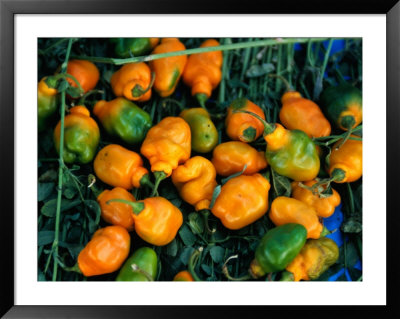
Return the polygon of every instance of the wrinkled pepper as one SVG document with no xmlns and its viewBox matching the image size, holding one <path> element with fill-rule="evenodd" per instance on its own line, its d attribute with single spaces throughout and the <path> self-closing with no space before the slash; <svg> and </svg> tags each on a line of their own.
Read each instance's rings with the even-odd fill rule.
<svg viewBox="0 0 400 319">
<path fill-rule="evenodd" d="M 264 130 L 264 126 L 262 122 L 258 119 L 248 114 L 238 112 L 243 111 L 251 112 L 256 114 L 264 120 L 265 120 L 265 116 L 263 110 L 258 106 L 252 102 L 245 98 L 240 98 L 233 101 L 230 105 L 227 110 L 227 115 L 225 120 L 226 132 L 229 137 L 233 140 L 249 143 L 254 141 L 261 136 Z"/>
<path fill-rule="evenodd" d="M 255 174 L 251 176 L 242 175 L 232 178 L 223 185 L 220 193 L 216 199 L 211 211 L 216 217 L 220 219 L 222 223 L 226 228 L 234 230 L 242 228 L 254 222 L 263 216 L 268 211 L 268 193 L 270 188 L 270 184 L 268 180 L 260 174 Z"/>
<path fill-rule="evenodd" d="M 76 106 L 70 109 L 70 114 L 67 115 L 64 120 L 64 141 L 63 158 L 66 163 L 78 163 L 85 164 L 91 162 L 95 155 L 100 138 L 100 132 L 96 121 L 90 117 L 90 113 L 88 109 L 83 106 Z M 54 131 L 54 142 L 57 152 L 60 153 L 60 143 L 61 121 L 59 121 Z"/>
<path fill-rule="evenodd" d="M 85 60 L 69 60 L 67 68 L 66 73 L 75 77 L 80 84 L 84 92 L 85 93 L 95 88 L 98 82 L 100 77 L 100 73 L 98 69 L 95 64 L 89 61 Z M 71 86 L 76 87 L 78 86 L 72 79 L 68 78 L 67 80 Z"/>
<path fill-rule="evenodd" d="M 317 239 L 311 239 L 307 241 L 300 252 L 290 264 L 286 268 L 286 270 L 292 273 L 295 281 L 306 280 L 314 280 L 321 276 L 324 272 L 338 260 L 339 254 L 339 249 L 336 243 L 332 240 L 325 237 Z"/>
<path fill-rule="evenodd" d="M 360 90 L 349 84 L 341 84 L 337 86 L 332 86 L 325 89 L 321 95 L 320 100 L 322 109 L 330 121 L 341 129 L 346 131 L 354 128 L 362 122 L 362 95 Z"/>
<path fill-rule="evenodd" d="M 169 96 L 174 92 L 185 67 L 187 60 L 187 56 L 185 55 L 168 57 L 150 61 L 149 64 L 152 71 L 155 72 L 155 77 L 154 88 L 161 97 L 165 97 Z M 158 46 L 153 50 L 152 54 L 158 54 L 186 50 L 185 46 L 176 38 L 164 38 Z"/>
<path fill-rule="evenodd" d="M 307 238 L 312 238 L 316 239 L 320 237 L 323 229 L 323 225 L 322 225 L 316 212 L 314 208 L 296 199 L 282 196 L 279 196 L 273 200 L 269 214 L 271 221 L 277 226 L 291 223 L 295 223 L 303 225 L 307 231 Z"/>
<path fill-rule="evenodd" d="M 128 58 L 132 57 L 139 56 L 149 53 L 159 42 L 159 38 L 114 38 L 109 41 L 115 44 L 115 49 L 114 51 L 117 57 L 122 58 Z"/>
<path fill-rule="evenodd" d="M 206 101 L 211 95 L 213 90 L 218 86 L 221 81 L 222 75 L 221 69 L 223 61 L 222 51 L 214 51 L 210 52 L 207 52 L 190 55 L 183 73 L 183 80 L 185 84 L 191 87 L 191 94 L 196 97 L 202 107 L 204 107 Z M 208 39 L 201 44 L 200 48 L 219 46 L 219 42 L 213 39 Z"/>
<path fill-rule="evenodd" d="M 189 271 L 186 270 L 178 272 L 175 276 L 174 275 L 173 281 L 195 281 L 192 275 L 191 275 Z"/>
<path fill-rule="evenodd" d="M 116 136 L 128 144 L 134 144 L 142 142 L 146 135 L 152 124 L 150 115 L 132 102 L 124 98 L 120 97 L 108 102 L 103 100 L 98 101 L 95 105 L 93 111 L 102 124 L 107 133 L 113 136 Z"/>
<path fill-rule="evenodd" d="M 292 197 L 314 208 L 318 216 L 325 218 L 330 217 L 334 213 L 335 209 L 341 202 L 341 198 L 338 192 L 332 188 L 332 195 L 325 197 L 320 197 L 316 194 L 313 194 L 311 190 L 305 188 L 300 186 L 298 182 L 292 182 L 291 186 L 292 188 Z M 310 187 L 318 182 L 315 180 L 310 180 L 312 181 L 303 182 L 304 186 Z M 326 189 L 326 187 L 323 188 Z"/>
<path fill-rule="evenodd" d="M 169 201 L 162 197 L 151 197 L 135 202 L 128 201 L 121 199 L 117 199 L 109 200 L 128 204 L 132 206 L 134 214 L 133 214 L 135 230 L 138 236 L 148 243 L 157 246 L 164 246 L 171 242 L 175 237 L 183 222 L 183 216 L 180 210 Z"/>
<path fill-rule="evenodd" d="M 140 155 L 121 146 L 115 144 L 111 144 L 106 146 L 98 152 L 94 161 L 94 170 L 97 177 L 106 184 L 116 187 L 121 187 L 128 190 L 146 185 L 153 186 L 149 178 L 148 170 L 143 167 L 143 161 L 140 156 Z"/>
<path fill-rule="evenodd" d="M 142 102 L 147 101 L 151 98 L 151 93 L 152 78 L 151 71 L 147 64 L 143 62 L 138 63 L 129 63 L 124 65 L 111 76 L 110 83 L 114 94 L 118 97 L 124 97 L 129 100 L 134 101 Z"/>
<path fill-rule="evenodd" d="M 290 130 L 298 129 L 303 131 L 310 137 L 318 137 L 329 136 L 331 132 L 331 126 L 329 122 L 326 118 L 317 104 L 310 100 L 303 98 L 299 92 L 293 91 L 289 91 L 284 94 L 281 99 L 282 105 L 279 115 L 280 120 L 284 127 Z"/>
<path fill-rule="evenodd" d="M 286 268 L 294 259 L 302 249 L 306 241 L 307 231 L 302 225 L 292 223 L 279 226 L 267 231 L 267 232 L 262 238 L 255 251 L 255 257 L 250 266 L 250 274 L 255 278 L 259 278 L 268 273 L 280 271 Z"/>
<path fill-rule="evenodd" d="M 191 132 L 191 146 L 194 151 L 201 153 L 207 153 L 213 150 L 218 142 L 218 132 L 209 114 L 206 109 L 202 108 L 190 108 L 182 111 L 179 116 L 185 120 L 189 124 Z"/>
<path fill-rule="evenodd" d="M 129 254 L 130 244 L 130 236 L 127 230 L 120 226 L 109 226 L 100 229 L 95 232 L 91 239 L 84 248 L 78 255 L 78 266 L 83 275 L 87 277 L 111 273 L 119 269 Z"/>
<path fill-rule="evenodd" d="M 116 281 L 154 281 L 156 277 L 157 273 L 157 266 L 158 260 L 156 252 L 152 249 L 148 247 L 142 247 L 138 249 L 129 257 L 121 268 L 116 278 Z"/>
<path fill-rule="evenodd" d="M 200 156 L 196 156 L 191 158 L 182 165 L 178 166 L 172 173 L 172 181 L 176 188 L 177 188 L 180 195 L 186 202 L 195 207 L 196 211 L 208 209 L 211 201 L 214 189 L 217 184 L 216 179 L 216 172 L 212 163 L 206 158 Z"/>
<path fill-rule="evenodd" d="M 135 201 L 134 196 L 125 189 L 120 187 L 116 187 L 111 190 L 105 190 L 96 198 L 99 204 L 101 209 L 101 217 L 108 223 L 121 226 L 125 228 L 129 231 L 132 231 L 134 228 L 134 223 L 132 207 L 129 205 L 123 203 L 113 202 L 107 204 L 107 201 L 117 198 L 123 199 L 131 201 Z"/>
<path fill-rule="evenodd" d="M 259 152 L 254 148 L 246 143 L 238 141 L 231 141 L 217 145 L 213 151 L 212 162 L 216 170 L 218 175 L 225 176 L 229 176 L 233 174 L 241 172 L 246 164 L 246 168 L 243 173 L 245 175 L 252 175 L 267 167 L 267 163 L 264 152 Z"/>
<path fill-rule="evenodd" d="M 50 88 L 45 81 L 47 77 L 43 77 L 38 84 L 38 128 L 39 132 L 44 130 L 47 124 L 49 119 L 54 115 L 58 107 L 59 98 L 58 89 Z"/>
</svg>

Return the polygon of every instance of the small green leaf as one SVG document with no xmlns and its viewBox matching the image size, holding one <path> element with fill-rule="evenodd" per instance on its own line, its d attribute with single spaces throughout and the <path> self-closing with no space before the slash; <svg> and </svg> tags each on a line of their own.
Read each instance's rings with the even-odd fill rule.
<svg viewBox="0 0 400 319">
<path fill-rule="evenodd" d="M 241 172 L 238 172 L 231 175 L 225 178 L 221 179 L 221 183 L 222 185 L 224 184 L 231 179 L 239 176 L 243 174 L 247 167 L 247 164 L 245 164 Z"/>
<path fill-rule="evenodd" d="M 93 216 L 90 214 L 88 214 L 89 224 L 89 231 L 90 233 L 94 233 L 97 228 L 100 221 L 101 211 L 100 205 L 99 205 L 97 201 L 93 200 L 85 200 L 84 204 L 88 207 L 90 211 L 94 212 L 95 214 L 94 219 Z"/>
<path fill-rule="evenodd" d="M 79 88 L 70 86 L 66 89 L 66 94 L 67 94 L 73 98 L 77 98 L 81 96 L 81 92 L 80 92 Z"/>
<path fill-rule="evenodd" d="M 196 241 L 196 238 L 194 234 L 192 233 L 187 225 L 183 225 L 179 231 L 179 234 L 185 246 L 193 246 Z"/>
<path fill-rule="evenodd" d="M 38 232 L 38 246 L 43 246 L 52 243 L 54 240 L 54 231 L 43 230 Z"/>
<path fill-rule="evenodd" d="M 191 255 L 193 254 L 194 248 L 192 247 L 185 247 L 182 252 L 180 256 L 180 259 L 182 263 L 186 266 L 187 265 Z"/>
<path fill-rule="evenodd" d="M 77 192 L 77 191 L 76 187 L 66 187 L 63 191 L 63 195 L 68 199 L 73 199 Z"/>
<path fill-rule="evenodd" d="M 194 213 L 190 213 L 188 217 L 189 223 L 189 225 L 193 233 L 198 234 L 202 234 L 204 231 L 204 221 L 202 218 L 202 217 L 199 212 L 192 212 Z"/>
<path fill-rule="evenodd" d="M 362 225 L 358 219 L 358 218 L 351 217 L 351 218 L 344 222 L 341 226 L 341 228 L 342 232 L 347 233 L 360 233 L 362 230 Z"/>
<path fill-rule="evenodd" d="M 165 247 L 165 253 L 170 256 L 174 257 L 176 256 L 178 251 L 178 247 L 176 239 L 175 239 Z"/>
<path fill-rule="evenodd" d="M 219 246 L 213 246 L 210 250 L 210 254 L 212 258 L 215 263 L 221 263 L 223 260 L 225 252 L 225 249 Z"/>
<path fill-rule="evenodd" d="M 260 65 L 252 65 L 246 72 L 246 77 L 251 78 L 257 77 L 273 72 L 275 69 L 274 65 L 271 63 L 264 63 Z"/>
<path fill-rule="evenodd" d="M 53 182 L 49 182 L 47 183 L 38 183 L 38 201 L 42 201 L 46 199 L 52 192 L 54 189 L 55 183 Z"/>
<path fill-rule="evenodd" d="M 56 212 L 57 203 L 57 199 L 52 199 L 45 203 L 41 209 L 41 213 L 46 216 L 50 218 L 52 218 L 55 216 Z M 73 200 L 63 199 L 61 202 L 61 207 L 60 211 L 62 212 L 70 209 L 80 204 L 82 202 L 79 200 Z"/>
<path fill-rule="evenodd" d="M 214 190 L 213 193 L 211 201 L 209 207 L 209 209 L 212 209 L 215 203 L 215 202 L 221 191 L 221 185 L 217 185 Z"/>
<path fill-rule="evenodd" d="M 70 85 L 67 80 L 64 79 L 60 79 L 58 83 L 57 88 L 58 92 L 60 93 L 67 90 L 67 89 Z"/>
<path fill-rule="evenodd" d="M 202 270 L 209 276 L 210 276 L 212 272 L 211 267 L 207 266 L 209 265 L 202 264 L 201 267 Z"/>
<path fill-rule="evenodd" d="M 271 168 L 273 180 L 273 186 L 276 196 L 283 196 L 290 197 L 291 191 L 291 185 L 290 181 L 287 177 L 280 175 L 277 173 L 272 169 Z"/>
</svg>

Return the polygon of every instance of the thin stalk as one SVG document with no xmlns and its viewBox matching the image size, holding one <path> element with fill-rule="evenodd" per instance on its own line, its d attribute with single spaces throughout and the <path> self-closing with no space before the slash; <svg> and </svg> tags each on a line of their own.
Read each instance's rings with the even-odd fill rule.
<svg viewBox="0 0 400 319">
<path fill-rule="evenodd" d="M 321 69 L 320 76 L 321 81 L 322 81 L 327 65 L 329 58 L 329 56 L 333 42 L 333 39 L 330 39 L 328 44 L 328 48 L 327 48 L 324 59 Z"/>
<path fill-rule="evenodd" d="M 227 67 L 228 61 L 229 52 L 225 52 L 224 51 L 223 56 L 222 75 L 219 90 L 219 92 L 218 100 L 221 104 L 225 99 L 225 86 L 226 76 L 228 69 Z M 231 42 L 230 38 L 226 38 L 225 40 L 224 38 L 224 44 L 228 44 Z"/>
<path fill-rule="evenodd" d="M 282 46 L 279 46 L 278 49 L 278 53 L 277 70 L 277 74 L 279 74 L 281 70 L 281 60 L 282 50 Z M 281 84 L 279 79 L 277 78 L 275 82 L 275 92 L 279 92 L 280 88 L 280 84 Z"/>
</svg>

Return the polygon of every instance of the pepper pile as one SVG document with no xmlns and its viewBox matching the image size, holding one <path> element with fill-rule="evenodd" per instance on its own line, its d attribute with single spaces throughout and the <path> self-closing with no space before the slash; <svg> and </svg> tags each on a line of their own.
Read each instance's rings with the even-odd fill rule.
<svg viewBox="0 0 400 319">
<path fill-rule="evenodd" d="M 180 281 L 221 280 L 327 280 L 329 272 L 347 263 L 348 256 L 330 236 L 338 230 L 327 229 L 324 224 L 341 206 L 349 212 L 342 229 L 359 244 L 361 232 L 360 205 L 362 178 L 362 101 L 360 83 L 350 84 L 334 66 L 336 60 L 328 64 L 328 74 L 336 74 L 339 80 L 313 83 L 313 78 L 295 77 L 295 71 L 290 71 L 286 78 L 282 77 L 282 50 L 286 50 L 288 67 L 293 66 L 304 52 L 294 53 L 294 45 L 256 46 L 244 50 L 243 61 L 229 51 L 206 51 L 232 39 L 210 39 L 142 38 L 138 39 L 114 39 L 105 42 L 100 39 L 78 39 L 72 47 L 66 69 L 54 67 L 53 72 L 39 67 L 38 102 L 39 161 L 39 245 L 38 256 L 39 280 L 96 280 L 141 281 L 168 280 Z M 341 58 L 346 62 L 348 52 L 360 52 L 360 43 L 351 39 Z M 105 55 L 92 60 L 90 50 L 80 57 L 82 44 L 96 48 Z M 167 56 L 146 62 L 134 58 L 146 54 L 163 54 Z M 170 55 L 191 48 L 203 48 L 203 53 Z M 112 65 L 116 57 L 126 59 L 122 66 Z M 316 98 L 311 98 L 305 87 L 311 87 Z M 51 53 L 40 59 L 57 59 Z M 319 92 L 314 88 L 318 84 L 325 89 Z M 100 43 L 106 43 L 107 50 L 101 50 Z M 306 43 L 310 56 L 314 48 Z M 319 53 L 315 53 L 312 61 L 315 65 Z M 61 177 L 62 188 L 55 187 Z M 292 89 L 298 79 L 298 91 Z M 280 89 L 282 82 L 286 84 L 286 90 Z M 63 197 L 59 204 L 58 193 Z"/>
</svg>

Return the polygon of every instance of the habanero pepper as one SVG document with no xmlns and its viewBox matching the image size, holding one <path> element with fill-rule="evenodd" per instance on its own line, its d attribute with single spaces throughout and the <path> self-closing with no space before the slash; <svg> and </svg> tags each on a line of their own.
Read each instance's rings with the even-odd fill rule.
<svg viewBox="0 0 400 319">
<path fill-rule="evenodd" d="M 113 199 L 108 202 L 119 202 L 128 204 L 132 206 L 134 214 L 133 214 L 135 230 L 138 236 L 148 243 L 157 246 L 164 246 L 171 242 L 175 237 L 183 222 L 183 216 L 180 210 L 169 201 L 162 197 L 151 197 L 135 202 L 128 201 L 121 199 Z"/>
<path fill-rule="evenodd" d="M 189 124 L 191 132 L 191 146 L 194 151 L 201 153 L 207 153 L 213 150 L 218 142 L 218 132 L 207 110 L 203 108 L 193 108 L 189 109 L 186 109 L 181 112 L 179 116 L 185 120 Z"/>
<path fill-rule="evenodd" d="M 117 198 L 123 199 L 131 201 L 135 201 L 134 196 L 125 189 L 120 187 L 116 187 L 111 190 L 105 190 L 96 198 L 99 204 L 101 209 L 101 217 L 108 223 L 121 226 L 125 228 L 129 231 L 133 231 L 134 227 L 133 211 L 131 206 L 123 203 L 113 202 L 106 204 L 109 200 Z"/>
<path fill-rule="evenodd" d="M 216 172 L 212 163 L 206 158 L 200 156 L 196 156 L 191 158 L 182 165 L 178 166 L 172 173 L 172 181 L 181 196 L 186 202 L 195 207 L 196 211 L 199 211 L 204 209 L 208 209 L 211 201 L 214 189 L 217 184 L 216 179 Z"/>
<path fill-rule="evenodd" d="M 38 128 L 39 132 L 44 130 L 49 120 L 55 113 L 58 107 L 59 99 L 58 90 L 54 88 L 49 87 L 46 81 L 47 77 L 43 77 L 38 84 Z"/>
<path fill-rule="evenodd" d="M 312 239 L 308 240 L 300 252 L 286 268 L 286 270 L 293 274 L 293 281 L 308 280 L 314 280 L 321 276 L 324 272 L 338 260 L 339 254 L 339 249 L 336 243 L 332 240 L 325 237 L 317 239 Z"/>
<path fill-rule="evenodd" d="M 115 49 L 114 51 L 117 57 L 122 58 L 128 58 L 143 55 L 149 53 L 159 42 L 159 38 L 114 38 L 109 41 L 115 44 Z"/>
<path fill-rule="evenodd" d="M 121 268 L 116 278 L 116 281 L 154 281 L 156 277 L 157 273 L 157 266 L 158 260 L 156 252 L 152 249 L 148 247 L 142 247 L 138 249 L 129 257 Z"/>
<path fill-rule="evenodd" d="M 125 142 L 132 145 L 142 142 L 151 126 L 151 118 L 149 114 L 130 101 L 121 97 L 115 99 L 108 102 L 103 100 L 98 101 L 95 105 L 93 111 L 102 124 L 107 133 L 113 136 L 116 136 Z"/>
<path fill-rule="evenodd" d="M 186 270 L 178 272 L 175 276 L 174 275 L 173 281 L 195 281 L 193 277 L 189 271 Z"/>
<path fill-rule="evenodd" d="M 151 71 L 147 64 L 143 62 L 138 63 L 129 63 L 124 65 L 111 76 L 110 83 L 114 94 L 118 97 L 124 97 L 129 100 L 141 102 L 148 101 L 151 97 L 152 76 Z"/>
<path fill-rule="evenodd" d="M 102 228 L 96 231 L 90 240 L 79 254 L 77 264 L 81 273 L 87 277 L 111 273 L 119 269 L 129 254 L 130 246 L 130 236 L 127 230 L 120 226 L 107 226 L 109 227 Z"/>
<path fill-rule="evenodd" d="M 253 147 L 246 143 L 238 141 L 232 141 L 218 144 L 213 151 L 212 162 L 218 175 L 227 176 L 241 172 L 246 164 L 246 168 L 243 173 L 245 175 L 252 175 L 267 167 L 267 163 L 264 152 L 259 152 Z"/>
<path fill-rule="evenodd" d="M 220 193 L 216 199 L 211 211 L 213 215 L 220 219 L 223 225 L 227 228 L 233 230 L 240 229 L 254 222 L 263 216 L 268 211 L 268 194 L 270 187 L 270 183 L 265 177 L 260 174 L 255 174 L 250 176 L 242 175 L 232 178 L 223 185 Z"/>
<path fill-rule="evenodd" d="M 282 107 L 279 114 L 280 121 L 287 129 L 292 130 L 296 129 L 304 131 L 309 137 L 318 137 L 329 136 L 331 132 L 331 126 L 329 122 L 326 118 L 317 104 L 310 100 L 303 98 L 299 92 L 293 91 L 288 91 L 281 97 Z"/>
<path fill-rule="evenodd" d="M 227 115 L 225 120 L 226 132 L 229 137 L 233 140 L 249 143 L 254 141 L 261 136 L 264 130 L 264 126 L 262 122 L 257 118 L 245 113 L 250 112 L 257 114 L 261 118 L 265 121 L 265 116 L 263 110 L 258 106 L 252 102 L 245 98 L 240 98 L 233 101 L 230 105 L 227 110 Z"/>
<path fill-rule="evenodd" d="M 155 72 L 155 77 L 154 88 L 161 97 L 165 97 L 169 96 L 174 92 L 185 67 L 187 60 L 187 56 L 185 55 L 168 57 L 150 61 L 149 64 L 152 71 Z M 186 50 L 185 46 L 176 38 L 164 38 L 158 46 L 153 50 L 152 54 L 158 54 Z"/>
<path fill-rule="evenodd" d="M 221 81 L 222 75 L 221 69 L 223 61 L 222 51 L 214 51 L 210 52 L 207 52 L 190 55 L 183 73 L 183 80 L 185 84 L 191 87 L 191 94 L 196 97 L 202 107 L 205 107 L 205 102 L 211 95 L 213 90 L 218 86 Z M 208 39 L 201 44 L 200 48 L 219 46 L 219 42 L 213 39 Z"/>
<path fill-rule="evenodd" d="M 323 229 L 323 225 L 322 225 L 316 212 L 314 208 L 296 199 L 282 196 L 279 196 L 273 200 L 269 214 L 269 217 L 276 226 L 280 226 L 285 224 L 294 223 L 303 225 L 307 231 L 307 238 L 312 238 L 316 239 L 320 237 Z"/>
<path fill-rule="evenodd" d="M 98 82 L 100 77 L 100 73 L 98 69 L 95 64 L 89 61 L 85 60 L 69 60 L 67 68 L 66 73 L 75 77 L 80 84 L 84 92 L 85 93 L 95 88 Z M 71 86 L 76 87 L 78 86 L 72 79 L 68 78 L 67 80 Z"/>
<path fill-rule="evenodd" d="M 67 115 L 64 120 L 64 139 L 63 160 L 67 163 L 77 163 L 86 164 L 92 161 L 95 155 L 100 138 L 100 132 L 97 124 L 94 119 L 90 117 L 90 113 L 88 109 L 83 106 L 76 106 L 70 109 L 70 114 Z M 55 128 L 53 136 L 55 147 L 58 153 L 60 153 L 60 144 L 61 122 L 60 120 Z"/>
<path fill-rule="evenodd" d="M 143 167 L 143 161 L 140 155 L 121 146 L 114 144 L 110 144 L 101 149 L 96 156 L 94 163 L 94 170 L 97 177 L 106 184 L 116 187 L 121 187 L 127 190 L 147 185 L 151 187 L 155 186 L 151 183 L 147 169 Z"/>
</svg>

